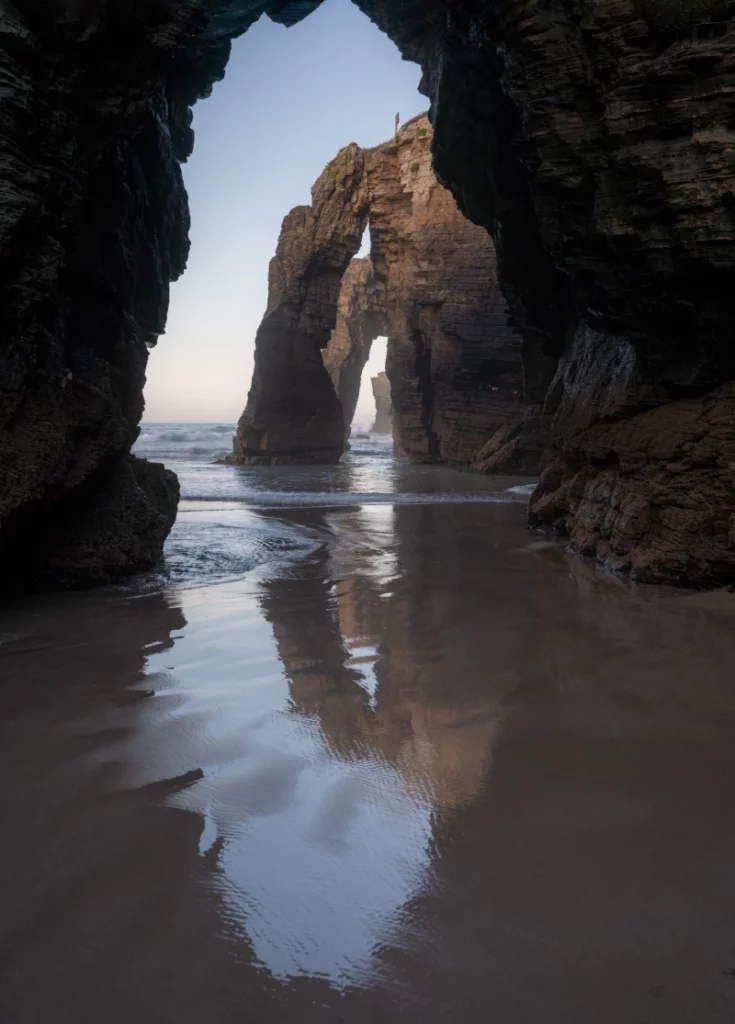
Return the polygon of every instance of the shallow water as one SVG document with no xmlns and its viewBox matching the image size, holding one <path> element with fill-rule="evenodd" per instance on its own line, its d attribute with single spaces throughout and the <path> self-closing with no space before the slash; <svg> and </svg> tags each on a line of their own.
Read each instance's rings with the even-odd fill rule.
<svg viewBox="0 0 735 1024">
<path fill-rule="evenodd" d="M 352 448 L 335 467 L 240 467 L 221 464 L 230 449 L 234 426 L 218 424 L 145 424 L 135 450 L 140 456 L 164 462 L 178 474 L 182 498 L 177 521 L 167 546 L 164 575 L 154 581 L 197 585 L 236 578 L 266 562 L 290 561 L 325 541 L 320 528 L 292 527 L 287 517 L 260 517 L 259 510 L 362 507 L 377 505 L 497 502 L 524 504 L 529 487 L 528 481 L 502 477 L 482 477 L 434 466 L 423 466 L 392 458 L 392 438 L 377 435 L 352 441 Z"/>
<path fill-rule="evenodd" d="M 242 470 L 209 464 L 205 454 L 175 459 L 188 503 L 169 545 L 166 572 L 126 588 L 30 599 L 0 613 L 2 842 L 0 860 L 0 1020 L 11 1022 L 322 1022 L 646 1022 L 730 1022 L 735 1008 L 735 821 L 732 796 L 735 773 L 734 597 L 628 587 L 525 531 L 519 481 L 476 478 L 395 463 L 384 444 L 308 481 L 302 471 Z M 356 501 L 355 491 L 384 499 Z"/>
</svg>

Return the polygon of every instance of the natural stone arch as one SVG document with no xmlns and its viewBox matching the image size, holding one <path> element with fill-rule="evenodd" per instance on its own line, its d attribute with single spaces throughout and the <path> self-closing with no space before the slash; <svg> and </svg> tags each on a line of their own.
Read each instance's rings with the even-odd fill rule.
<svg viewBox="0 0 735 1024">
<path fill-rule="evenodd" d="M 431 100 L 436 170 L 471 220 L 490 229 L 498 247 L 501 284 L 524 343 L 525 386 L 554 416 L 550 464 L 533 502 L 533 521 L 569 534 L 574 546 L 642 579 L 705 583 L 735 580 L 735 348 L 733 179 L 732 108 L 735 13 L 729 0 L 507 0 L 354 0 L 424 72 L 422 87 Z M 179 165 L 192 152 L 191 107 L 224 73 L 231 41 L 264 13 L 289 25 L 315 10 L 319 0 L 89 0 L 85 4 L 12 0 L 1 12 L 3 199 L 0 243 L 0 558 L 6 585 L 12 585 L 16 555 L 27 580 L 31 560 L 40 578 L 55 576 L 54 551 L 66 551 L 58 582 L 92 582 L 133 572 L 153 561 L 175 513 L 175 486 L 160 467 L 136 468 L 129 455 L 141 415 L 147 349 L 164 329 L 169 283 L 185 269 L 189 215 Z M 96 542 L 78 528 L 81 512 L 94 518 Z M 115 547 L 115 535 L 133 528 L 129 545 Z"/>
<path fill-rule="evenodd" d="M 369 203 L 363 151 L 354 143 L 344 148 L 319 177 L 312 190 L 313 205 L 294 208 L 284 220 L 276 254 L 270 265 L 268 308 L 256 336 L 254 373 L 248 404 L 239 423 L 233 449 L 236 461 L 261 462 L 336 462 L 344 448 L 344 414 L 321 356 L 333 331 L 342 280 L 352 258 L 359 250 L 367 221 Z"/>
<path fill-rule="evenodd" d="M 343 279 L 338 303 L 335 327 L 324 355 L 324 361 L 335 391 L 342 407 L 346 439 L 353 422 L 358 401 L 363 371 L 368 360 L 373 342 L 386 333 L 386 315 L 384 290 L 380 287 L 375 277 L 371 257 L 352 259 Z"/>
<path fill-rule="evenodd" d="M 394 434 L 400 450 L 416 460 L 472 465 L 500 428 L 506 431 L 492 461 L 482 467 L 524 472 L 537 470 L 541 447 L 538 432 L 523 399 L 521 339 L 511 327 L 497 279 L 495 250 L 489 234 L 464 218 L 451 194 L 437 182 L 431 164 L 432 128 L 424 114 L 404 124 L 390 142 L 363 152 L 354 143 L 339 152 L 314 184 L 312 207 L 296 207 L 284 220 L 276 255 L 271 265 L 268 309 L 257 335 L 253 383 L 234 443 L 234 462 L 335 462 L 343 453 L 359 393 L 360 377 L 373 341 L 382 333 L 388 337 L 387 367 L 392 401 Z M 369 259 L 351 261 L 340 283 L 338 276 L 348 256 L 358 250 L 365 223 L 369 218 L 371 251 Z"/>
</svg>

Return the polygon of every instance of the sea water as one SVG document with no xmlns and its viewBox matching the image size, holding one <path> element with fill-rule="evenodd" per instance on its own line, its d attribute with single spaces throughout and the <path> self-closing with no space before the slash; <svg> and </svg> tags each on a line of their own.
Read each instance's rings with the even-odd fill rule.
<svg viewBox="0 0 735 1024">
<path fill-rule="evenodd" d="M 138 456 L 163 463 L 177 474 L 182 491 L 177 521 L 166 546 L 163 574 L 173 582 L 190 585 L 235 579 L 261 564 L 292 560 L 325 540 L 321 530 L 295 514 L 298 510 L 417 504 L 524 503 L 533 484 L 515 477 L 474 475 L 442 466 L 417 464 L 394 456 L 392 437 L 375 434 L 354 439 L 338 464 L 325 466 L 234 466 L 224 462 L 231 451 L 235 425 L 219 423 L 144 423 L 134 451 Z"/>
</svg>

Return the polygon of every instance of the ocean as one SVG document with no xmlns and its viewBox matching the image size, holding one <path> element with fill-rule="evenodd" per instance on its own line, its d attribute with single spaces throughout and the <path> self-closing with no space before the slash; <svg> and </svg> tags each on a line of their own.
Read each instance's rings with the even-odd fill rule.
<svg viewBox="0 0 735 1024">
<path fill-rule="evenodd" d="M 163 463 L 177 474 L 181 488 L 181 501 L 177 521 L 167 543 L 163 568 L 155 578 L 190 585 L 236 579 L 258 566 L 293 560 L 325 540 L 320 529 L 310 525 L 310 518 L 293 514 L 299 510 L 402 505 L 493 503 L 522 505 L 534 485 L 523 478 L 473 475 L 442 466 L 420 465 L 394 457 L 392 438 L 381 434 L 352 440 L 350 449 L 335 466 L 258 467 L 225 465 L 236 425 L 217 423 L 144 423 L 133 453 Z"/>
</svg>

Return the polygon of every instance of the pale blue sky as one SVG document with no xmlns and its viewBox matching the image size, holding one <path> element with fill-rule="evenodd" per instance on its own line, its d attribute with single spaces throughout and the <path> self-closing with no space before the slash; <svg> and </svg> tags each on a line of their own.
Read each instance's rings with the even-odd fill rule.
<svg viewBox="0 0 735 1024">
<path fill-rule="evenodd" d="M 235 421 L 243 410 L 251 377 L 254 336 L 266 305 L 268 264 L 275 250 L 282 219 L 293 206 L 310 202 L 310 186 L 329 160 L 351 140 L 367 148 L 387 140 L 392 135 L 395 112 L 405 121 L 426 109 L 428 101 L 418 93 L 419 67 L 402 61 L 396 47 L 348 0 L 325 0 L 322 7 L 300 24 L 288 30 L 263 18 L 243 37 L 235 42 L 225 81 L 216 85 L 212 97 L 195 107 L 196 148 L 184 171 L 192 212 L 192 249 L 187 272 L 173 287 L 167 331 L 151 354 L 148 373 L 146 420 L 153 421 Z M 370 413 L 362 396 L 357 419 L 366 419 Z"/>
</svg>

